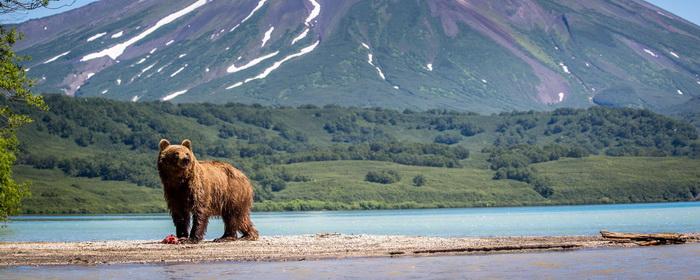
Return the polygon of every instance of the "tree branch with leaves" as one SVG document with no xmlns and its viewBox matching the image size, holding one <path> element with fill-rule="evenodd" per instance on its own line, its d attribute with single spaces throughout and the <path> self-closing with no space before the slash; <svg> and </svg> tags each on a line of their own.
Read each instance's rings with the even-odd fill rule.
<svg viewBox="0 0 700 280">
<path fill-rule="evenodd" d="M 18 150 L 17 129 L 33 120 L 28 116 L 12 109 L 19 108 L 23 106 L 41 110 L 49 110 L 44 102 L 42 96 L 32 94 L 31 89 L 34 82 L 26 76 L 26 72 L 20 64 L 24 61 L 28 61 L 29 57 L 17 55 L 13 49 L 14 44 L 23 37 L 14 29 L 6 29 L 0 25 L 0 99 L 0 147 L 0 220 L 6 220 L 8 216 L 17 214 L 21 207 L 21 199 L 29 194 L 27 184 L 19 184 L 12 178 L 12 167 L 15 163 Z M 4 14 L 22 10 L 33 9 L 48 5 L 49 0 L 20 1 L 0 0 L 0 13 Z"/>
<path fill-rule="evenodd" d="M 2 0 L 0 3 L 0 13 L 3 14 L 10 13 L 18 11 L 34 9 L 47 6 L 50 0 L 36 0 L 22 1 L 6 0 Z"/>
</svg>

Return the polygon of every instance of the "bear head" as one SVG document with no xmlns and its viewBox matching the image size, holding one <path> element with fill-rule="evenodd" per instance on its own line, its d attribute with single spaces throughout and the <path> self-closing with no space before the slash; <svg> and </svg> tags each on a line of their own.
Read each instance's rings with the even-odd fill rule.
<svg viewBox="0 0 700 280">
<path fill-rule="evenodd" d="M 188 170 L 191 170 L 196 162 L 196 159 L 192 151 L 192 144 L 190 140 L 186 139 L 179 145 L 171 145 L 167 139 L 162 139 L 159 144 L 160 150 L 158 161 L 158 168 L 160 171 L 180 173 L 183 173 Z"/>
</svg>

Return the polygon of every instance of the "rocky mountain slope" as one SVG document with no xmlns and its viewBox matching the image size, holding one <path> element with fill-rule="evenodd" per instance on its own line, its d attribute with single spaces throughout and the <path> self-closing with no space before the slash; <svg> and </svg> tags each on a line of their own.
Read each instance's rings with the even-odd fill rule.
<svg viewBox="0 0 700 280">
<path fill-rule="evenodd" d="M 642 107 L 661 112 L 696 110 L 700 91 L 700 28 L 666 11 L 640 0 L 433 0 L 429 1 L 413 0 L 234 0 L 111 0 L 98 2 L 64 13 L 23 23 L 17 27 L 27 36 L 19 45 L 20 52 L 34 58 L 26 66 L 29 76 L 37 78 L 37 90 L 79 96 L 101 96 L 120 100 L 224 103 L 229 102 L 258 103 L 271 105 L 332 104 L 416 109 L 445 108 L 487 113 L 508 110 L 544 110 L 559 107 L 585 107 L 594 105 Z"/>
</svg>

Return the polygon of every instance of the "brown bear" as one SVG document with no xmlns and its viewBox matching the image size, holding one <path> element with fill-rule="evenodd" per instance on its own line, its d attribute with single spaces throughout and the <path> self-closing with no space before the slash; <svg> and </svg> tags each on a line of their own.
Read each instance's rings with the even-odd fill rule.
<svg viewBox="0 0 700 280">
<path fill-rule="evenodd" d="M 179 145 L 171 145 L 168 140 L 162 139 L 159 144 L 160 148 L 157 162 L 157 166 L 164 190 L 164 195 L 176 229 L 176 235 L 182 243 L 197 243 L 203 239 L 208 223 L 209 216 L 221 216 L 225 226 L 225 230 L 223 236 L 213 241 L 218 242 L 233 241 L 237 239 L 237 232 L 240 231 L 244 240 L 257 240 L 258 233 L 250 219 L 250 213 L 253 201 L 253 189 L 249 180 L 242 172 L 227 163 L 215 161 L 197 161 L 192 150 L 192 144 L 190 140 L 185 140 Z M 191 215 L 193 220 L 192 228 L 188 235 Z"/>
</svg>

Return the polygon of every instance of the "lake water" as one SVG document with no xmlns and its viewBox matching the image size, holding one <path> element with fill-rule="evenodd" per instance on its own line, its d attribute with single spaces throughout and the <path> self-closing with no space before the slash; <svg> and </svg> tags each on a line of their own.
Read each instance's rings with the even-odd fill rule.
<svg viewBox="0 0 700 280">
<path fill-rule="evenodd" d="M 190 264 L 104 265 L 88 266 L 18 267 L 0 268 L 0 278 L 8 279 L 200 279 L 412 279 L 573 279 L 700 279 L 700 244 L 653 247 L 641 247 L 625 249 L 600 249 L 554 252 L 427 257 L 373 258 L 280 262 L 222 262 Z"/>
<path fill-rule="evenodd" d="M 359 211 L 277 212 L 253 214 L 253 220 L 262 235 L 286 235 L 313 234 L 321 232 L 335 232 L 349 234 L 411 235 L 430 236 L 516 236 L 549 235 L 592 235 L 603 229 L 632 232 L 700 232 L 700 202 L 677 203 L 530 207 L 441 209 Z M 154 215 L 47 216 L 14 216 L 5 228 L 0 229 L 0 241 L 83 241 L 106 240 L 148 240 L 159 239 L 175 231 L 168 215 Z M 224 230 L 220 219 L 210 221 L 207 239 L 219 237 Z"/>
</svg>

